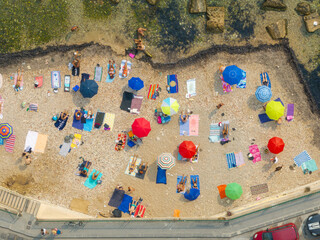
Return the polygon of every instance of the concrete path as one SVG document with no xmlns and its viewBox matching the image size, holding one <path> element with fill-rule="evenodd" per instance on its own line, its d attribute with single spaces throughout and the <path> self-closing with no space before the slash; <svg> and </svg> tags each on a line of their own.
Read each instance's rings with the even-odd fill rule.
<svg viewBox="0 0 320 240">
<path fill-rule="evenodd" d="M 208 238 L 226 239 L 240 235 L 267 226 L 309 213 L 320 210 L 320 193 L 316 193 L 293 201 L 282 204 L 229 221 L 187 220 L 182 221 L 154 220 L 150 220 L 146 221 L 133 219 L 129 221 L 117 220 L 110 221 L 84 222 L 77 223 L 59 222 L 40 222 L 35 220 L 33 216 L 26 214 L 20 217 L 4 212 L 0 211 L 0 239 L 16 239 L 11 237 L 15 235 L 17 239 L 41 239 L 40 230 L 42 228 L 50 229 L 56 227 L 62 231 L 61 236 L 54 239 L 105 239 L 110 238 L 115 239 L 142 238 L 146 239 L 151 238 L 155 239 L 160 238 L 174 239 L 181 238 L 191 239 Z M 53 235 L 47 235 L 45 239 L 51 239 Z M 9 238 L 9 229 L 11 232 Z"/>
</svg>

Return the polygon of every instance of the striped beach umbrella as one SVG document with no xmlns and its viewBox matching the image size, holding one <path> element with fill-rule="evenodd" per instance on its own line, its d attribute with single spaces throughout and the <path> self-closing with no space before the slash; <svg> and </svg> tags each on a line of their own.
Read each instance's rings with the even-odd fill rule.
<svg viewBox="0 0 320 240">
<path fill-rule="evenodd" d="M 175 158 L 171 155 L 173 154 L 167 153 L 162 153 L 162 154 L 158 156 L 157 165 L 162 169 L 171 169 L 174 165 L 175 167 Z"/>
<path fill-rule="evenodd" d="M 12 135 L 13 131 L 13 129 L 11 125 L 7 123 L 4 123 L 0 124 L 0 137 L 3 139 L 7 139 Z"/>
<path fill-rule="evenodd" d="M 163 100 L 161 107 L 163 113 L 170 116 L 177 113 L 179 109 L 179 105 L 176 99 L 171 98 L 167 98 Z"/>
<path fill-rule="evenodd" d="M 270 101 L 271 97 L 272 97 L 272 93 L 271 88 L 270 88 L 266 86 L 262 86 L 258 87 L 255 93 L 256 98 L 261 102 L 266 103 L 264 102 Z"/>
</svg>

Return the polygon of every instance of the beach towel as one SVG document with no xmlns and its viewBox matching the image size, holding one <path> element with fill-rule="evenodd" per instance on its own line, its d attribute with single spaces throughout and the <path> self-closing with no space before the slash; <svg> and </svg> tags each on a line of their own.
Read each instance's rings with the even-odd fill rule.
<svg viewBox="0 0 320 240">
<path fill-rule="evenodd" d="M 179 115 L 179 119 L 180 131 L 180 136 L 189 136 L 189 126 L 190 124 L 189 125 L 190 118 L 188 118 L 186 122 L 182 122 L 181 117 L 181 115 Z"/>
<path fill-rule="evenodd" d="M 139 172 L 139 167 L 141 166 L 138 166 L 138 172 L 137 172 L 135 177 L 143 180 L 147 171 L 148 168 L 147 166 L 147 168 L 146 170 L 145 168 L 142 174 L 140 173 Z"/>
<path fill-rule="evenodd" d="M 237 166 L 236 164 L 236 160 L 235 155 L 234 153 L 227 153 L 226 155 L 228 168 L 231 169 L 229 168 L 233 168 Z"/>
<path fill-rule="evenodd" d="M 294 104 L 288 104 L 287 107 L 287 115 L 286 120 L 289 122 L 293 120 L 294 114 Z"/>
<path fill-rule="evenodd" d="M 118 208 L 121 211 L 125 213 L 128 213 L 129 215 L 129 206 L 132 201 L 132 197 L 126 194 L 124 194 L 122 201 Z"/>
<path fill-rule="evenodd" d="M 241 151 L 236 153 L 235 152 L 236 166 L 239 167 L 245 164 L 245 163 L 242 152 Z"/>
<path fill-rule="evenodd" d="M 3 145 L 4 143 L 4 139 L 0 138 L 0 145 Z"/>
<path fill-rule="evenodd" d="M 312 160 L 307 161 L 302 163 L 301 166 L 302 170 L 305 171 L 312 172 L 318 170 L 317 164 L 316 164 L 315 160 L 312 159 Z"/>
<path fill-rule="evenodd" d="M 167 184 L 166 171 L 165 169 L 161 169 L 158 165 L 157 170 L 156 184 Z"/>
<path fill-rule="evenodd" d="M 71 141 L 68 143 L 64 142 L 60 147 L 59 155 L 60 153 L 60 155 L 65 157 L 71 150 L 71 146 L 72 142 Z"/>
<path fill-rule="evenodd" d="M 267 183 L 263 183 L 265 184 L 261 184 L 253 186 L 250 187 L 251 193 L 252 195 L 256 195 L 268 192 L 269 191 Z"/>
<path fill-rule="evenodd" d="M 23 90 L 23 81 L 24 83 L 23 78 L 24 80 L 23 75 L 22 73 L 21 78 L 20 87 L 18 88 L 16 88 L 18 76 L 17 72 L 15 75 L 14 73 L 14 83 L 13 87 L 16 91 Z"/>
<path fill-rule="evenodd" d="M 258 116 L 261 124 L 272 121 L 275 121 L 271 119 L 270 119 L 266 113 L 262 113 L 264 114 L 259 114 Z"/>
<path fill-rule="evenodd" d="M 83 130 L 86 131 L 91 132 L 91 131 L 93 127 L 94 118 L 94 114 L 93 113 L 92 118 L 87 119 L 89 118 L 87 118 L 85 123 L 83 125 Z M 89 113 L 87 112 L 89 111 L 84 111 L 85 114 Z"/>
<path fill-rule="evenodd" d="M 134 169 L 131 173 L 129 173 L 129 169 L 131 164 L 133 160 L 133 156 L 131 156 L 129 162 L 125 171 L 125 174 L 132 176 L 136 176 L 136 174 L 138 171 L 138 166 L 139 166 L 141 162 L 141 158 L 136 158 L 136 163 Z"/>
<path fill-rule="evenodd" d="M 190 98 L 191 97 L 196 96 L 196 79 L 191 79 L 187 80 L 187 91 L 186 98 Z"/>
<path fill-rule="evenodd" d="M 51 74 L 51 84 L 52 88 L 61 88 L 61 80 L 60 71 L 52 71 Z"/>
<path fill-rule="evenodd" d="M 143 100 L 143 96 L 139 95 L 134 95 L 134 96 L 131 102 L 130 111 L 131 114 L 139 114 L 140 112 L 141 107 Z"/>
<path fill-rule="evenodd" d="M 123 96 L 122 101 L 120 107 L 120 109 L 125 111 L 130 112 L 130 110 L 133 97 L 134 99 L 134 94 L 130 92 L 125 92 L 127 91 L 123 92 Z"/>
<path fill-rule="evenodd" d="M 104 120 L 105 114 L 104 112 L 97 112 L 95 120 L 94 127 L 99 129 L 103 124 Z"/>
<path fill-rule="evenodd" d="M 132 66 L 132 63 L 130 61 L 122 60 L 119 72 L 119 78 L 125 78 L 128 77 Z M 125 65 L 126 61 L 127 63 L 127 67 L 128 71 L 127 72 L 127 76 L 125 76 L 127 77 L 123 76 L 123 69 Z"/>
<path fill-rule="evenodd" d="M 265 72 L 267 80 L 268 80 L 268 87 L 271 88 L 271 82 L 269 76 L 267 72 Z M 263 78 L 262 74 L 260 74 L 261 84 L 262 86 L 263 84 Z"/>
<path fill-rule="evenodd" d="M 242 78 L 238 84 L 235 86 L 238 88 L 246 88 L 246 72 L 242 70 Z"/>
<path fill-rule="evenodd" d="M 273 101 L 277 101 L 281 103 L 283 107 L 284 105 L 284 104 L 280 98 L 278 98 Z"/>
<path fill-rule="evenodd" d="M 220 140 L 220 130 L 221 128 L 218 123 L 213 123 L 211 124 L 210 125 L 209 140 L 209 142 L 219 142 Z"/>
<path fill-rule="evenodd" d="M 223 91 L 225 93 L 232 92 L 232 86 L 224 81 L 223 80 L 222 76 L 221 74 L 222 81 L 221 79 Z"/>
<path fill-rule="evenodd" d="M 220 141 L 228 141 L 229 139 L 229 131 L 230 133 L 229 121 L 224 121 L 221 123 L 220 132 Z M 224 125 L 227 125 L 228 132 L 225 138 L 223 137 L 223 133 Z"/>
<path fill-rule="evenodd" d="M 309 154 L 308 155 L 307 151 L 303 151 L 294 158 L 294 161 L 299 168 L 303 163 L 311 160 L 311 158 Z"/>
<path fill-rule="evenodd" d="M 44 153 L 46 147 L 48 136 L 49 135 L 39 134 L 38 135 L 35 146 L 33 150 L 34 152 L 43 153 Z"/>
<path fill-rule="evenodd" d="M 35 88 L 39 88 L 42 87 L 43 83 L 43 76 L 37 76 L 39 77 L 35 77 L 35 82 L 39 83 L 37 84 L 39 85 Z"/>
<path fill-rule="evenodd" d="M 159 87 L 159 84 L 151 84 L 149 88 L 149 89 L 148 93 L 147 98 L 150 99 L 156 100 L 156 96 L 154 96 L 155 92 L 158 91 Z"/>
<path fill-rule="evenodd" d="M 143 218 L 145 213 L 146 207 L 142 206 L 144 205 L 139 204 L 136 209 L 134 216 L 135 217 L 137 217 L 140 211 L 141 208 L 141 215 L 140 213 L 141 218 Z"/>
<path fill-rule="evenodd" d="M 38 104 L 32 103 L 29 104 L 29 109 L 30 111 L 34 111 L 37 112 L 38 110 Z"/>
<path fill-rule="evenodd" d="M 35 150 L 35 146 L 37 142 L 38 134 L 38 132 L 32 131 L 28 131 L 26 138 L 24 149 L 24 150 L 28 148 L 29 146 L 33 151 Z"/>
<path fill-rule="evenodd" d="M 72 127 L 77 128 L 75 129 L 83 130 L 84 126 L 84 125 L 81 121 L 81 119 L 79 120 L 76 119 L 75 114 L 78 110 L 75 110 L 74 114 L 73 115 L 73 120 Z M 84 111 L 79 111 L 82 113 L 82 117 L 84 115 Z"/>
<path fill-rule="evenodd" d="M 109 70 L 110 64 L 108 64 L 108 71 L 106 79 L 106 82 L 110 83 L 113 82 L 116 76 L 116 64 L 113 65 L 115 71 L 114 78 L 111 79 L 109 74 Z"/>
<path fill-rule="evenodd" d="M 115 115 L 114 113 L 106 113 L 104 119 L 103 125 L 106 124 L 109 126 L 111 132 L 112 130 L 114 125 Z"/>
<path fill-rule="evenodd" d="M 189 136 L 198 136 L 199 126 L 199 115 L 190 115 L 188 121 L 189 119 Z"/>
<path fill-rule="evenodd" d="M 257 145 L 252 145 L 250 146 L 249 147 L 249 151 L 253 156 L 254 157 L 253 162 L 254 163 L 261 161 L 261 155 L 259 149 Z"/>
<path fill-rule="evenodd" d="M 13 153 L 15 142 L 16 137 L 15 135 L 11 135 L 6 141 L 5 148 L 6 151 L 10 153 Z"/>
<path fill-rule="evenodd" d="M 108 205 L 114 207 L 118 208 L 122 202 L 123 198 L 124 198 L 125 192 L 124 190 L 120 190 L 116 188 L 113 193 L 112 196 L 109 201 Z"/>
<path fill-rule="evenodd" d="M 97 186 L 98 182 L 97 184 L 97 181 L 100 180 L 103 174 L 100 171 L 99 174 L 96 180 L 94 180 L 93 181 L 92 176 L 96 171 L 94 168 L 92 171 L 85 182 L 84 185 L 85 186 L 91 189 L 92 189 Z"/>
<path fill-rule="evenodd" d="M 103 68 L 99 66 L 97 66 L 95 67 L 94 76 L 94 80 L 98 82 L 101 82 L 103 72 Z"/>
<path fill-rule="evenodd" d="M 55 122 L 54 126 L 60 130 L 60 131 L 63 130 L 66 125 L 67 121 L 68 121 L 68 117 L 65 119 L 63 120 L 60 116 L 59 119 Z"/>
<path fill-rule="evenodd" d="M 199 175 L 190 175 L 190 180 L 191 188 L 193 188 L 192 180 L 197 181 L 197 186 L 200 191 L 200 186 Z"/>
<path fill-rule="evenodd" d="M 182 179 L 182 176 L 177 176 L 177 187 L 178 185 Z M 179 193 L 184 194 L 186 191 L 186 187 L 184 191 L 178 192 L 178 190 L 176 187 L 176 193 Z M 184 176 L 183 181 L 186 181 L 185 187 L 187 184 L 187 176 Z"/>
<path fill-rule="evenodd" d="M 179 91 L 178 82 L 177 75 L 173 74 L 175 75 L 167 75 L 167 84 L 170 88 L 169 93 L 171 94 L 180 92 Z"/>
<path fill-rule="evenodd" d="M 77 67 L 72 66 L 72 75 L 75 76 L 79 76 L 80 72 L 80 67 L 76 68 Z"/>
<path fill-rule="evenodd" d="M 122 142 L 123 140 L 122 148 L 121 146 L 121 150 L 123 150 L 126 144 L 126 140 L 127 136 L 125 133 L 121 133 L 119 134 L 118 135 L 118 136 L 115 147 L 115 150 L 118 151 L 118 145 L 117 143 L 121 140 L 119 139 L 123 139 Z"/>
<path fill-rule="evenodd" d="M 81 82 L 83 82 L 87 80 L 89 80 L 90 76 L 90 75 L 86 73 L 82 73 L 81 76 Z"/>
<path fill-rule="evenodd" d="M 81 143 L 81 139 L 82 135 L 80 134 L 74 134 L 74 137 L 72 141 L 71 147 L 73 148 L 77 148 L 79 147 Z"/>
<path fill-rule="evenodd" d="M 1 95 L 0 97 L 0 119 L 4 118 L 3 117 L 3 114 L 4 100 Z"/>
</svg>

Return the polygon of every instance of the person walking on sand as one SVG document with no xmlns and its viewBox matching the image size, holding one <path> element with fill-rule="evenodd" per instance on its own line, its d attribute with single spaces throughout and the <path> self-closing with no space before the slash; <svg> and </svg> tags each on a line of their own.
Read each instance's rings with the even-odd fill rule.
<svg viewBox="0 0 320 240">
<path fill-rule="evenodd" d="M 274 172 L 280 171 L 283 167 L 284 166 L 280 166 L 276 168 Z"/>
<path fill-rule="evenodd" d="M 216 107 L 218 109 L 220 109 L 224 104 L 223 103 L 219 103 Z"/>
</svg>

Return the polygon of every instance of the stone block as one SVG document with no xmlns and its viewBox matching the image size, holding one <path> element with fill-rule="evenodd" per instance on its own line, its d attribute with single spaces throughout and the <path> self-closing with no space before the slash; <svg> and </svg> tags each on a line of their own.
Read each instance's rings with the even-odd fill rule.
<svg viewBox="0 0 320 240">
<path fill-rule="evenodd" d="M 286 37 L 287 33 L 287 20 L 285 19 L 283 19 L 275 23 L 273 23 L 267 26 L 266 28 L 271 37 L 276 40 L 277 39 L 281 39 Z"/>
<path fill-rule="evenodd" d="M 212 31 L 216 33 L 222 33 L 224 30 L 224 25 L 225 11 L 224 7 L 207 7 L 207 15 L 208 19 L 206 28 L 208 31 Z"/>
<path fill-rule="evenodd" d="M 265 1 L 262 5 L 262 9 L 267 10 L 280 11 L 284 11 L 288 8 L 287 7 L 283 2 L 282 0 L 265 0 Z"/>
<path fill-rule="evenodd" d="M 206 8 L 207 8 L 206 4 L 206 0 L 191 0 L 190 3 L 189 9 L 189 13 L 202 13 L 206 12 Z"/>
<path fill-rule="evenodd" d="M 309 15 L 305 16 L 304 15 L 304 20 L 306 27 L 307 31 L 310 32 L 314 32 L 319 29 L 320 29 L 320 18 L 318 13 L 316 12 L 313 13 Z"/>
<path fill-rule="evenodd" d="M 157 0 L 147 0 L 147 2 L 151 5 L 157 5 L 155 4 L 159 1 Z"/>
</svg>

